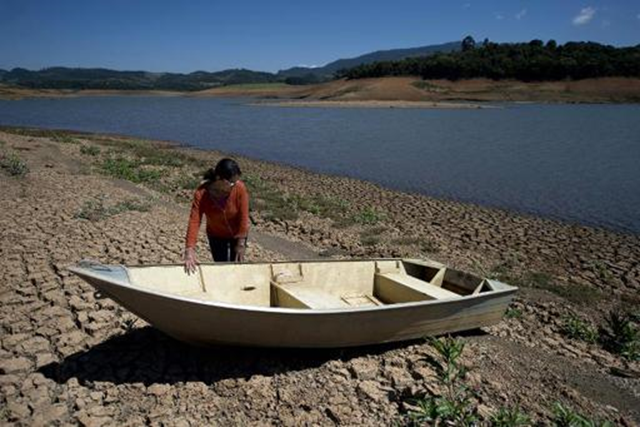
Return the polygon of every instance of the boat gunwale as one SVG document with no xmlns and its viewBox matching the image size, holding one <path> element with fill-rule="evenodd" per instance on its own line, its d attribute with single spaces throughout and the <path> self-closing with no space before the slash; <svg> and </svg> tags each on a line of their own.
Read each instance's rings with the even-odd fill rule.
<svg viewBox="0 0 640 427">
<path fill-rule="evenodd" d="M 442 304 L 461 301 L 476 300 L 515 293 L 519 288 L 493 279 L 484 279 L 491 283 L 499 283 L 504 289 L 486 291 L 478 294 L 460 295 L 459 297 L 387 304 L 380 306 L 371 306 L 319 309 L 304 309 L 243 305 L 224 302 L 205 300 L 148 289 L 97 274 L 86 268 L 78 266 L 71 266 L 67 269 L 80 277 L 85 276 L 135 291 L 144 293 L 163 298 L 216 308 L 229 309 L 239 311 L 256 312 L 268 314 L 292 314 L 315 315 L 338 314 L 387 311 L 391 310 Z M 354 262 L 398 260 L 405 261 L 421 261 L 420 259 L 390 258 L 374 258 L 376 259 L 348 260 L 298 260 L 289 261 L 228 263 L 222 265 L 256 265 L 261 264 L 323 262 Z M 183 264 L 148 264 L 144 265 L 121 266 L 125 268 L 134 267 L 178 267 L 182 268 Z M 200 265 L 221 265 L 220 263 L 200 263 Z M 109 266 L 109 264 L 100 264 L 104 266 Z M 109 297 L 109 292 L 105 292 Z"/>
</svg>

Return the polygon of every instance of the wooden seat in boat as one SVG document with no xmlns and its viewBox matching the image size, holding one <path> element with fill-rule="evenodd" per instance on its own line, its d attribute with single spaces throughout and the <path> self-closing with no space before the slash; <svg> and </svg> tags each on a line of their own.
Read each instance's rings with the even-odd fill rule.
<svg viewBox="0 0 640 427">
<path fill-rule="evenodd" d="M 334 308 L 344 308 L 350 306 L 343 299 L 318 288 L 297 283 L 289 284 L 280 284 L 272 283 L 277 306 L 291 308 L 329 309 Z"/>
<path fill-rule="evenodd" d="M 401 273 L 376 273 L 374 285 L 375 287 L 375 295 L 381 300 L 388 303 L 395 303 L 421 301 L 435 299 L 442 299 L 459 297 L 460 295 L 409 275 Z"/>
</svg>

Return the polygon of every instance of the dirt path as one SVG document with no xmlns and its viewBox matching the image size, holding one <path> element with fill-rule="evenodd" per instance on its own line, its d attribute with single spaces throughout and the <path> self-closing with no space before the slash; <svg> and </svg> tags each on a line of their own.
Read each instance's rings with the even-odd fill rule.
<svg viewBox="0 0 640 427">
<path fill-rule="evenodd" d="M 184 235 L 186 206 L 155 190 L 93 173 L 88 156 L 80 154 L 79 145 L 56 142 L 46 137 L 31 137 L 0 132 L 1 150 L 18 154 L 30 168 L 24 179 L 0 174 L 0 333 L 0 423 L 7 425 L 255 425 L 389 425 L 400 420 L 406 397 L 438 389 L 435 373 L 422 359 L 434 350 L 423 341 L 357 349 L 312 351 L 256 349 L 225 347 L 203 350 L 184 345 L 161 334 L 108 299 L 96 299 L 93 290 L 65 269 L 82 258 L 125 264 L 179 262 Z M 520 313 L 495 326 L 460 336 L 467 344 L 463 360 L 471 368 L 470 381 L 478 396 L 480 414 L 486 416 L 503 406 L 517 404 L 535 419 L 548 424 L 552 403 L 560 401 L 580 412 L 628 425 L 640 422 L 640 379 L 610 375 L 612 366 L 638 372 L 638 362 L 627 363 L 599 346 L 568 338 L 561 333 L 562 317 L 571 311 L 598 316 L 598 312 L 541 289 L 522 290 L 513 309 Z M 271 260 L 382 252 L 392 256 L 387 246 L 365 246 L 353 243 L 352 231 L 328 227 L 326 220 L 308 216 L 292 221 L 269 220 L 256 213 L 249 260 Z M 459 246 L 453 243 L 442 245 L 437 257 L 471 265 L 466 255 L 478 251 L 477 245 Z M 313 185 L 311 178 L 301 179 L 294 170 L 274 168 L 262 172 L 283 185 Z M 633 239 L 618 237 L 634 253 Z M 621 285 L 634 290 L 635 275 Z M 258 163 L 247 163 L 248 168 L 262 174 Z M 555 232 L 538 228 L 542 238 Z M 449 206 L 432 202 L 434 211 Z M 203 238 L 198 253 L 206 254 Z M 509 217 L 516 225 L 521 220 Z"/>
</svg>

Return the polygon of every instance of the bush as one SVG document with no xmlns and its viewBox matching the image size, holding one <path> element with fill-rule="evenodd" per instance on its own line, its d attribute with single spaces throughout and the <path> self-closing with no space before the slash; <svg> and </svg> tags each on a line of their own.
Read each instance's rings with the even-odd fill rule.
<svg viewBox="0 0 640 427">
<path fill-rule="evenodd" d="M 437 377 L 443 388 L 444 392 L 439 396 L 426 396 L 413 402 L 416 408 L 407 414 L 407 425 L 445 425 L 468 426 L 476 425 L 478 421 L 477 408 L 473 400 L 474 395 L 464 382 L 468 370 L 459 361 L 465 346 L 462 340 L 447 337 L 439 339 L 430 338 L 429 341 L 439 356 L 435 358 L 428 356 L 424 359 L 435 369 Z"/>
<path fill-rule="evenodd" d="M 177 182 L 179 188 L 187 190 L 195 190 L 202 181 L 202 175 L 204 174 L 198 172 L 191 175 L 186 175 L 180 176 Z"/>
<path fill-rule="evenodd" d="M 86 145 L 82 145 L 80 149 L 81 154 L 89 155 L 91 156 L 95 156 L 99 154 L 100 153 L 100 149 L 98 147 L 94 146 Z"/>
<path fill-rule="evenodd" d="M 363 225 L 372 225 L 377 223 L 385 219 L 386 215 L 380 212 L 375 209 L 367 207 L 353 216 L 353 221 L 358 224 Z"/>
<path fill-rule="evenodd" d="M 602 341 L 605 349 L 626 359 L 634 361 L 640 360 L 640 331 L 638 327 L 638 318 L 630 313 L 611 311 L 606 320 L 606 327 L 601 329 Z"/>
<path fill-rule="evenodd" d="M 68 135 L 64 134 L 53 134 L 51 137 L 52 140 L 58 142 L 66 144 L 79 144 L 78 140 Z"/>
<path fill-rule="evenodd" d="M 576 412 L 572 409 L 563 405 L 559 401 L 554 404 L 553 410 L 554 416 L 552 420 L 554 426 L 559 427 L 613 427 L 613 424 L 607 421 L 602 421 L 592 420 Z"/>
<path fill-rule="evenodd" d="M 512 407 L 508 408 L 500 408 L 499 411 L 490 418 L 491 426 L 494 427 L 518 427 L 527 426 L 531 425 L 531 421 L 529 417 L 525 414 L 521 412 L 519 407 Z"/>
<path fill-rule="evenodd" d="M 596 328 L 588 322 L 581 319 L 578 316 L 571 314 L 564 319 L 562 330 L 563 334 L 571 338 L 581 340 L 590 343 L 594 343 L 598 341 L 598 332 Z"/>
<path fill-rule="evenodd" d="M 27 165 L 20 157 L 13 153 L 7 153 L 9 154 L 2 153 L 0 156 L 0 167 L 4 170 L 11 176 L 22 178 L 27 174 L 29 170 Z"/>
<path fill-rule="evenodd" d="M 107 174 L 114 177 L 131 181 L 137 183 L 144 183 L 159 180 L 162 175 L 161 171 L 153 169 L 147 169 L 143 168 L 140 162 L 122 157 L 113 157 L 105 159 L 101 166 L 103 171 Z"/>
<path fill-rule="evenodd" d="M 521 318 L 523 314 L 522 310 L 514 307 L 509 306 L 505 312 L 505 317 L 509 319 Z"/>
</svg>

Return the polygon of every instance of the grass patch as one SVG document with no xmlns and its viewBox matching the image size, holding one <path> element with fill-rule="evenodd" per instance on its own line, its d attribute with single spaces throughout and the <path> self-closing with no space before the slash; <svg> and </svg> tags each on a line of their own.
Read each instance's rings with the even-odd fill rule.
<svg viewBox="0 0 640 427">
<path fill-rule="evenodd" d="M 149 202 L 131 199 L 120 202 L 113 206 L 106 206 L 103 198 L 99 198 L 87 201 L 86 201 L 73 218 L 79 219 L 83 219 L 91 221 L 99 221 L 118 214 L 129 211 L 146 212 L 150 211 L 151 205 Z"/>
<path fill-rule="evenodd" d="M 602 281 L 606 282 L 610 281 L 613 277 L 613 275 L 604 262 L 600 261 L 597 261 L 593 263 L 593 269 L 597 275 Z"/>
<path fill-rule="evenodd" d="M 266 220 L 282 219 L 280 220 L 294 220 L 298 218 L 300 212 L 307 212 L 325 218 L 336 220 L 343 218 L 349 206 L 348 202 L 335 198 L 330 198 L 319 196 L 308 197 L 286 194 L 270 183 L 257 176 L 251 175 L 246 175 L 242 178 L 252 195 L 251 202 L 251 208 L 262 212 Z"/>
<path fill-rule="evenodd" d="M 510 319 L 517 319 L 522 318 L 523 314 L 522 310 L 518 308 L 509 306 L 505 312 L 505 313 L 504 317 Z"/>
<path fill-rule="evenodd" d="M 234 84 L 222 86 L 221 85 L 218 89 L 222 91 L 241 90 L 257 90 L 278 89 L 291 87 L 292 86 L 284 83 L 248 83 L 244 84 Z"/>
<path fill-rule="evenodd" d="M 306 197 L 295 195 L 290 199 L 294 209 L 308 212 L 321 217 L 337 220 L 343 217 L 349 205 L 348 202 L 334 198 L 328 198 L 321 196 Z"/>
<path fill-rule="evenodd" d="M 439 86 L 430 82 L 421 80 L 422 81 L 416 81 L 412 83 L 412 87 L 413 86 L 419 89 L 429 92 L 445 92 L 449 91 L 445 88 Z"/>
<path fill-rule="evenodd" d="M 194 190 L 198 187 L 202 180 L 203 173 L 197 172 L 190 175 L 182 175 L 178 178 L 177 182 L 177 186 L 181 189 L 190 190 Z"/>
<path fill-rule="evenodd" d="M 159 180 L 163 174 L 160 170 L 144 168 L 140 161 L 128 159 L 123 157 L 109 157 L 102 162 L 101 168 L 104 173 L 113 177 L 130 181 L 137 183 L 146 183 Z"/>
<path fill-rule="evenodd" d="M 28 166 L 19 156 L 14 153 L 0 153 L 0 168 L 5 171 L 8 175 L 19 178 L 24 178 L 29 170 Z"/>
<path fill-rule="evenodd" d="M 552 417 L 553 426 L 560 427 L 613 427 L 614 425 L 607 421 L 592 420 L 568 407 L 559 402 L 556 402 L 553 407 L 553 419 Z"/>
<path fill-rule="evenodd" d="M 529 272 L 521 276 L 513 276 L 505 275 L 504 279 L 517 286 L 546 290 L 570 301 L 579 304 L 587 305 L 596 303 L 601 300 L 603 296 L 601 291 L 596 288 L 586 285 L 571 283 L 564 285 L 557 284 L 552 276 L 546 273 L 538 272 Z"/>
<path fill-rule="evenodd" d="M 640 330 L 639 326 L 640 318 L 640 313 L 632 314 L 627 312 L 616 310 L 611 310 L 606 319 L 606 326 L 601 329 L 601 340 L 604 348 L 612 353 L 617 354 L 628 360 L 635 361 L 640 361 Z"/>
<path fill-rule="evenodd" d="M 62 134 L 56 133 L 50 137 L 53 141 L 66 144 L 79 144 L 80 142 L 75 138 L 67 134 Z"/>
<path fill-rule="evenodd" d="M 503 407 L 498 410 L 498 412 L 491 416 L 490 421 L 492 427 L 522 427 L 531 425 L 531 420 L 529 416 L 521 412 L 520 408 L 516 406 L 517 407 Z"/>
<path fill-rule="evenodd" d="M 142 140 L 124 140 L 102 139 L 98 141 L 102 145 L 110 147 L 119 152 L 124 152 L 136 158 L 139 163 L 145 165 L 171 167 L 179 167 L 196 160 L 192 157 L 178 151 L 171 147 L 160 146 L 151 142 Z"/>
<path fill-rule="evenodd" d="M 82 145 L 80 149 L 81 154 L 93 156 L 97 156 L 101 151 L 99 147 L 88 145 Z"/>
<path fill-rule="evenodd" d="M 564 318 L 562 329 L 562 333 L 571 338 L 581 340 L 590 343 L 597 343 L 599 336 L 597 328 L 587 321 L 583 320 L 574 314 L 572 314 Z"/>
<path fill-rule="evenodd" d="M 407 425 L 449 425 L 464 426 L 475 425 L 479 420 L 477 413 L 477 406 L 474 401 L 474 395 L 464 381 L 468 371 L 462 364 L 460 360 L 465 344 L 462 340 L 447 337 L 438 339 L 429 339 L 430 343 L 437 352 L 437 357 L 426 356 L 425 360 L 435 371 L 443 391 L 441 395 L 435 396 L 426 395 L 411 402 L 415 408 L 407 413 L 405 421 Z"/>
<path fill-rule="evenodd" d="M 368 207 L 352 216 L 352 219 L 354 223 L 362 225 L 373 225 L 378 223 L 386 219 L 386 215 L 383 213 L 373 208 Z"/>
</svg>

